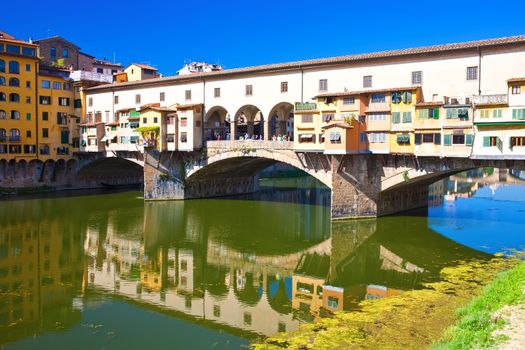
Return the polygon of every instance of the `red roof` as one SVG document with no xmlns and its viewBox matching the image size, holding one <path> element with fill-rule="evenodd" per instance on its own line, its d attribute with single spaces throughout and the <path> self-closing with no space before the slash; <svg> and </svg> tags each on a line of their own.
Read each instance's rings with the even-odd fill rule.
<svg viewBox="0 0 525 350">
<path fill-rule="evenodd" d="M 128 86 L 152 85 L 158 82 L 169 82 L 189 80 L 194 80 L 203 77 L 213 77 L 237 74 L 284 70 L 305 68 L 317 66 L 324 66 L 367 61 L 371 60 L 396 58 L 419 55 L 437 54 L 445 52 L 472 50 L 477 50 L 481 48 L 490 47 L 520 45 L 525 45 L 525 35 L 498 38 L 457 43 L 437 45 L 414 48 L 385 51 L 334 57 L 264 65 L 223 70 L 219 71 L 205 72 L 188 75 L 165 77 L 129 82 L 121 83 L 117 85 L 110 84 L 93 87 L 87 90 L 97 90 L 110 89 L 116 86 L 123 89 Z"/>
<path fill-rule="evenodd" d="M 507 81 L 508 83 L 519 82 L 525 82 L 525 77 L 516 77 L 514 78 L 508 79 Z"/>
</svg>

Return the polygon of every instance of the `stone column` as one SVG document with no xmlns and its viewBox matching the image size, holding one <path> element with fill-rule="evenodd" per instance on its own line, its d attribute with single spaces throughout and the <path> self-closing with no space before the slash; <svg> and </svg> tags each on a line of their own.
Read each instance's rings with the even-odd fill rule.
<svg viewBox="0 0 525 350">
<path fill-rule="evenodd" d="M 247 121 L 247 132 L 250 137 L 254 134 L 254 121 Z"/>
<path fill-rule="evenodd" d="M 162 200 L 185 199 L 185 188 L 184 179 L 179 178 L 178 174 L 181 173 L 180 168 L 183 164 L 182 163 L 170 164 L 166 166 L 163 166 L 163 158 L 172 159 L 168 154 L 163 157 L 163 153 L 160 152 L 153 147 L 144 147 L 144 200 Z"/>
<path fill-rule="evenodd" d="M 237 122 L 236 120 L 232 120 L 230 123 L 230 138 L 232 141 L 236 140 L 236 132 Z"/>
</svg>

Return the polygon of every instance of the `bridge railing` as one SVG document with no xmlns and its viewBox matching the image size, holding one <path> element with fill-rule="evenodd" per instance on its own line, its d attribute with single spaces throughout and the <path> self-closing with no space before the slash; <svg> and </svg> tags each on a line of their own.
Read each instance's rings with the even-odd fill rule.
<svg viewBox="0 0 525 350">
<path fill-rule="evenodd" d="M 287 150 L 293 150 L 293 141 L 275 141 L 253 140 L 222 140 L 220 141 L 206 141 L 206 147 L 210 149 L 239 149 L 243 148 L 254 149 L 264 149 Z"/>
</svg>

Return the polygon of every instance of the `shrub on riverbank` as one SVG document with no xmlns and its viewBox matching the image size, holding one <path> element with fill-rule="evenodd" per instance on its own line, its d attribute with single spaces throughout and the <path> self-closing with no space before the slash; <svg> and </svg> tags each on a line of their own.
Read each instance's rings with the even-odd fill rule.
<svg viewBox="0 0 525 350">
<path fill-rule="evenodd" d="M 498 275 L 492 283 L 486 287 L 481 295 L 473 300 L 466 306 L 462 308 L 458 311 L 459 321 L 456 325 L 448 330 L 443 340 L 433 347 L 434 350 L 455 349 L 472 349 L 487 348 L 497 343 L 499 339 L 495 339 L 492 335 L 495 329 L 499 328 L 503 325 L 503 321 L 497 319 L 493 319 L 493 315 L 497 310 L 506 305 L 513 305 L 525 301 L 525 297 L 523 290 L 525 283 L 525 262 L 523 262 L 513 268 Z"/>
</svg>

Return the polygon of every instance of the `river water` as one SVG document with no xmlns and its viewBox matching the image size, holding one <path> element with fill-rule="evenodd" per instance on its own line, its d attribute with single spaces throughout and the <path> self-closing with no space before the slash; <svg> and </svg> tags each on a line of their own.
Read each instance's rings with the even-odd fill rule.
<svg viewBox="0 0 525 350">
<path fill-rule="evenodd" d="M 0 347 L 7 349 L 141 349 L 149 347 L 187 349 L 236 349 L 248 347 L 251 341 L 298 328 L 299 324 L 343 310 L 351 312 L 361 300 L 383 298 L 422 287 L 422 283 L 440 280 L 439 271 L 460 261 L 489 258 L 493 253 L 525 248 L 525 177 L 523 173 L 486 169 L 463 174 L 442 181 L 431 187 L 428 210 L 372 220 L 330 222 L 330 191 L 309 179 L 297 178 L 262 181 L 263 189 L 260 193 L 232 198 L 145 203 L 139 191 L 110 193 L 74 192 L 36 198 L 0 201 Z"/>
</svg>

